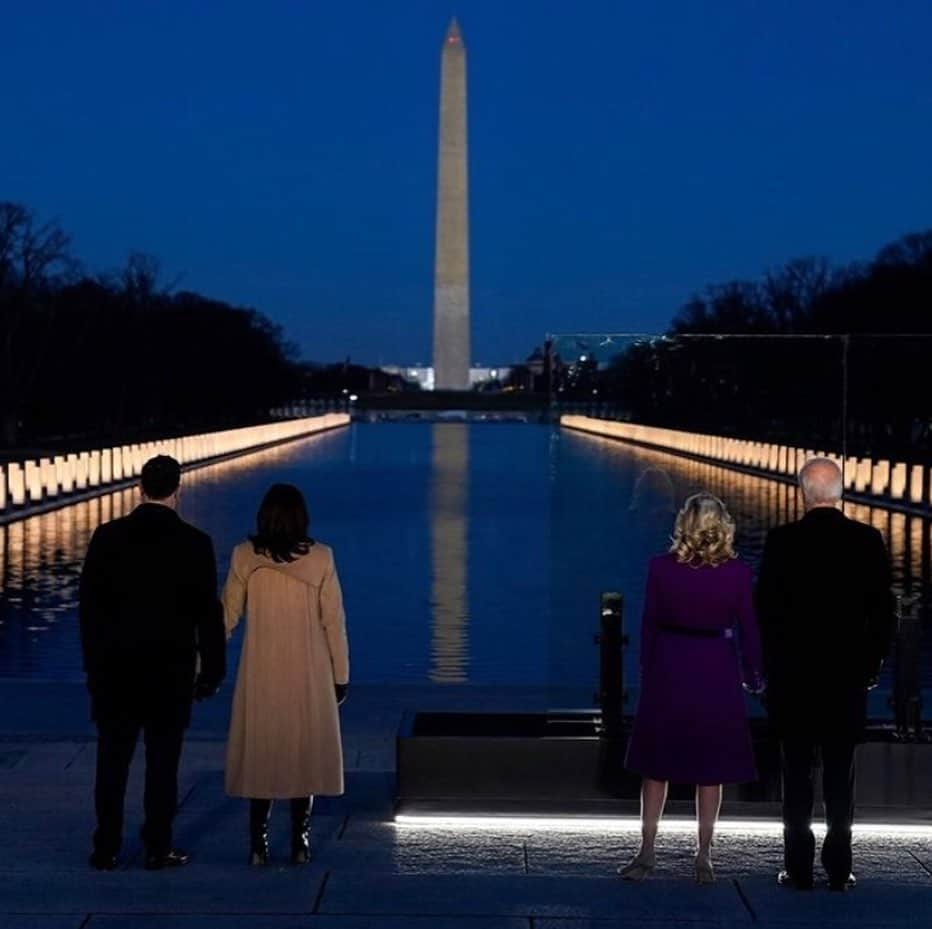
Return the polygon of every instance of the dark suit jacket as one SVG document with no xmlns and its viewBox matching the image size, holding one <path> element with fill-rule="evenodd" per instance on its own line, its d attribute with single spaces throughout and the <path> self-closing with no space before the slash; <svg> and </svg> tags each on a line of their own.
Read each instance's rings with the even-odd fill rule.
<svg viewBox="0 0 932 929">
<path fill-rule="evenodd" d="M 95 718 L 174 719 L 185 725 L 189 722 L 198 655 L 201 663 L 201 676 L 207 681 L 218 685 L 225 675 L 225 634 L 217 590 L 216 561 L 209 536 L 183 521 L 172 509 L 156 504 L 141 504 L 131 515 L 99 526 L 92 536 L 81 575 L 79 612 L 84 663 Z"/>
<path fill-rule="evenodd" d="M 768 691 L 768 709 L 778 728 L 796 732 L 816 730 L 825 734 L 836 729 L 859 731 L 863 727 L 868 683 L 878 674 L 889 649 L 896 622 L 888 555 L 878 530 L 845 517 L 838 509 L 820 507 L 809 511 L 801 520 L 773 529 L 767 537 L 758 583 L 757 602 Z"/>
</svg>

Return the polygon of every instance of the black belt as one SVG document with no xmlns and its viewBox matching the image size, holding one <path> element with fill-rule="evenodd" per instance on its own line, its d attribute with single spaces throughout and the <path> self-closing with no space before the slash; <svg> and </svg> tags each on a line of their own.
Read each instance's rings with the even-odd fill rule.
<svg viewBox="0 0 932 929">
<path fill-rule="evenodd" d="M 732 639 L 735 631 L 731 628 L 716 628 L 716 629 L 660 623 L 660 628 L 662 631 L 685 636 L 704 638 L 717 638 Z"/>
</svg>

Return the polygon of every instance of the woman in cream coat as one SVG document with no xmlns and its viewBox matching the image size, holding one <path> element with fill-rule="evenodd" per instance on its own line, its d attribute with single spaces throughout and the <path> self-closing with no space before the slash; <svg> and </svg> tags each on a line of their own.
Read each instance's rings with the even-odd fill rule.
<svg viewBox="0 0 932 929">
<path fill-rule="evenodd" d="M 301 492 L 293 485 L 273 484 L 258 509 L 257 534 L 234 549 L 223 597 L 228 638 L 246 609 L 246 628 L 234 696 L 226 762 L 226 790 L 229 795 L 250 798 L 250 863 L 265 864 L 268 859 L 268 823 L 273 799 L 291 800 L 293 863 L 310 860 L 309 837 L 310 811 L 314 794 L 338 795 L 343 793 L 343 769 L 338 706 L 345 698 L 348 681 L 348 651 L 341 591 L 331 549 L 309 538 L 307 509 Z"/>
</svg>

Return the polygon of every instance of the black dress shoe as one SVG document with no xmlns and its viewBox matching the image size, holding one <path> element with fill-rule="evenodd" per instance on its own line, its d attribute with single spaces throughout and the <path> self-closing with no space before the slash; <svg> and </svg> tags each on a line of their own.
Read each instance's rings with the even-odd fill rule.
<svg viewBox="0 0 932 929">
<path fill-rule="evenodd" d="M 115 869 L 117 865 L 117 859 L 115 855 L 110 855 L 94 851 L 89 858 L 89 863 L 92 868 L 101 871 L 110 871 Z"/>
<path fill-rule="evenodd" d="M 177 849 L 171 849 L 167 853 L 161 854 L 146 854 L 144 867 L 148 870 L 157 870 L 181 867 L 187 865 L 190 860 L 190 856 L 183 852 Z"/>
<path fill-rule="evenodd" d="M 797 881 L 787 870 L 781 870 L 777 876 L 777 882 L 778 886 L 789 889 L 806 890 L 813 890 L 813 882 L 811 878 L 807 881 Z"/>
<path fill-rule="evenodd" d="M 829 890 L 837 892 L 844 892 L 855 888 L 857 883 L 856 877 L 852 874 L 849 873 L 848 878 L 839 880 L 829 879 L 828 884 Z"/>
</svg>

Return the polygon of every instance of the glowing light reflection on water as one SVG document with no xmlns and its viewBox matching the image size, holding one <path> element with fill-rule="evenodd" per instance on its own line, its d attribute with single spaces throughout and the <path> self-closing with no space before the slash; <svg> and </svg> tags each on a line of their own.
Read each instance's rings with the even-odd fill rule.
<svg viewBox="0 0 932 929">
<path fill-rule="evenodd" d="M 250 529 L 262 491 L 274 480 L 293 481 L 307 492 L 315 535 L 334 546 L 347 600 L 355 680 L 366 681 L 546 685 L 577 703 L 589 701 L 597 665 L 591 634 L 596 628 L 598 594 L 614 588 L 626 594 L 626 617 L 635 639 L 647 556 L 665 548 L 676 507 L 686 494 L 704 487 L 726 499 L 738 523 L 738 547 L 756 565 L 768 527 L 800 515 L 794 487 L 595 437 L 523 424 L 365 424 L 187 473 L 181 502 L 183 515 L 212 534 L 223 575 L 230 550 Z M 136 490 L 124 490 L 0 528 L 0 674 L 78 680 L 81 674 L 76 623 L 76 598 L 80 564 L 92 530 L 101 522 L 129 513 L 138 501 Z M 890 545 L 898 591 L 929 598 L 929 520 L 856 504 L 848 513 L 880 528 Z M 636 677 L 636 646 L 628 653 L 627 674 Z M 925 659 L 926 679 L 932 681 L 932 650 Z"/>
</svg>

